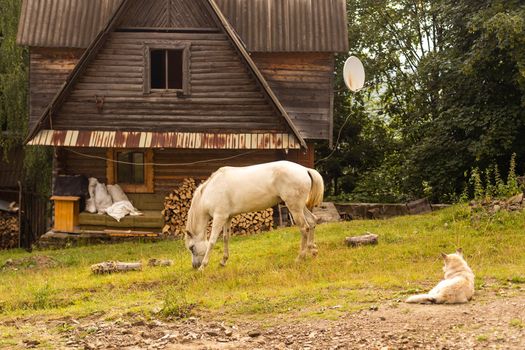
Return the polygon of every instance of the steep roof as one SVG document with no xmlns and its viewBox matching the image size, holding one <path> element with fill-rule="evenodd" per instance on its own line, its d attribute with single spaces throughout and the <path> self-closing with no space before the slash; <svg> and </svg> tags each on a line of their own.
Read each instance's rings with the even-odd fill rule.
<svg viewBox="0 0 525 350">
<path fill-rule="evenodd" d="M 249 51 L 256 52 L 348 52 L 348 43 L 346 5 L 346 0 L 266 0 L 262 1 L 232 0 L 216 0 L 218 5 L 243 41 Z"/>
<path fill-rule="evenodd" d="M 115 29 L 121 17 L 129 7 L 133 0 L 123 0 L 109 20 L 104 28 L 91 43 L 84 53 L 64 84 L 48 106 L 30 132 L 25 142 L 29 142 L 36 134 L 46 126 L 51 115 L 58 110 L 71 89 L 101 48 L 111 32 Z M 284 108 L 251 58 L 225 17 L 221 12 L 214 0 L 205 0 L 210 12 L 219 26 L 223 28 L 237 51 L 245 62 L 257 82 L 276 109 L 286 121 L 291 130 L 301 145 L 306 148 L 306 143 Z"/>
<path fill-rule="evenodd" d="M 346 52 L 348 48 L 348 38 L 345 0 L 216 0 L 218 7 L 232 25 L 248 51 L 259 52 Z M 122 0 L 24 0 L 19 27 L 17 41 L 20 45 L 50 47 L 87 48 L 99 32 L 103 29 Z M 170 0 L 166 3 L 179 7 L 192 8 L 199 0 Z M 146 0 L 150 3 L 160 0 Z M 166 20 L 166 28 L 171 25 Z"/>
</svg>

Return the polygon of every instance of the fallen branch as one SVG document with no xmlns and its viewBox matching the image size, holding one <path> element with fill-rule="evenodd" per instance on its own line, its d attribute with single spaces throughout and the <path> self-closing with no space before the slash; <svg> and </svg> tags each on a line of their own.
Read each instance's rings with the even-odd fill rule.
<svg viewBox="0 0 525 350">
<path fill-rule="evenodd" d="M 353 247 L 361 245 L 374 245 L 378 243 L 378 235 L 370 233 L 368 233 L 365 235 L 352 237 L 348 237 L 344 240 L 348 246 L 353 246 Z"/>
<path fill-rule="evenodd" d="M 116 261 L 108 261 L 106 262 L 99 263 L 91 266 L 91 269 L 94 274 L 110 274 L 115 272 L 119 272 L 138 271 L 142 270 L 142 262 L 132 263 L 128 263 Z"/>
</svg>

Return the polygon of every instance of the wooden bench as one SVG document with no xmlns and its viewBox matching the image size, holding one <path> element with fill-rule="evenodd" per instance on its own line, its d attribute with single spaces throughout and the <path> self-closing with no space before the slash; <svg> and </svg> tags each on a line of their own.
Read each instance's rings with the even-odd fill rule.
<svg viewBox="0 0 525 350">
<path fill-rule="evenodd" d="M 131 229 L 144 231 L 148 230 L 157 232 L 161 230 L 164 224 L 161 212 L 163 208 L 164 194 L 127 194 L 130 200 L 136 208 L 145 215 L 139 216 L 126 216 L 118 221 L 106 214 L 102 215 L 85 212 L 80 213 L 79 218 L 79 225 L 81 230 L 90 230 L 121 229 Z"/>
</svg>

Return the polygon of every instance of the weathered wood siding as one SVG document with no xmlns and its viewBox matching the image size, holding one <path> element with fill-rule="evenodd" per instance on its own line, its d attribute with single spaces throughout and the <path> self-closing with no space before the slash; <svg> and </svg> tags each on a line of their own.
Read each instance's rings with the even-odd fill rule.
<svg viewBox="0 0 525 350">
<path fill-rule="evenodd" d="M 330 139 L 332 125 L 333 93 L 332 82 L 335 62 L 333 54 L 323 53 L 253 53 L 252 57 L 264 76 L 304 138 L 313 139 Z"/>
<path fill-rule="evenodd" d="M 288 154 L 281 150 L 269 150 L 248 152 L 240 150 L 177 150 L 173 149 L 155 150 L 153 158 L 154 163 L 167 165 L 166 166 L 154 165 L 154 188 L 156 194 L 163 194 L 173 189 L 185 178 L 206 179 L 212 173 L 222 166 L 244 166 L 286 159 L 309 167 L 313 167 L 313 148 L 310 144 L 310 151 L 298 150 L 290 150 Z M 95 177 L 103 183 L 107 183 L 106 171 L 107 167 L 106 161 L 99 158 L 106 158 L 107 149 L 79 148 L 69 150 L 65 149 L 58 152 L 59 158 L 57 165 L 59 174 L 75 175 L 80 174 L 90 177 Z"/>
<path fill-rule="evenodd" d="M 78 61 L 84 49 L 53 49 L 31 48 L 30 53 L 30 74 L 29 89 L 30 109 L 29 128 L 31 129 L 56 94 L 67 77 Z"/>
<path fill-rule="evenodd" d="M 55 167 L 58 168 L 58 175 L 84 175 L 88 177 L 94 177 L 103 183 L 107 183 L 106 170 L 106 162 L 104 159 L 107 155 L 107 149 L 85 148 L 75 148 L 70 151 L 66 149 L 63 150 L 59 148 L 58 157 Z"/>
<path fill-rule="evenodd" d="M 224 34 L 218 33 L 166 33 L 138 32 L 114 32 L 75 86 L 63 106 L 52 119 L 53 129 L 152 131 L 206 131 L 287 132 L 288 128 L 283 118 L 275 113 L 274 109 L 252 77 Z M 191 44 L 190 83 L 190 95 L 180 97 L 172 93 L 143 94 L 144 70 L 144 43 L 160 43 L 158 42 Z M 97 98 L 99 103 L 103 100 L 102 108 L 97 108 Z"/>
<path fill-rule="evenodd" d="M 244 166 L 286 159 L 286 154 L 281 150 L 250 151 L 240 150 L 183 150 L 167 149 L 165 150 L 155 150 L 153 158 L 155 164 L 163 164 L 168 166 L 154 165 L 154 173 L 155 193 L 160 194 L 170 191 L 175 187 L 185 178 L 206 179 L 212 173 L 222 166 Z M 65 149 L 59 153 L 59 174 L 75 175 L 80 174 L 90 177 L 95 177 L 103 183 L 107 183 L 106 170 L 106 161 L 95 157 L 106 158 L 107 149 L 81 148 L 75 148 L 70 150 Z M 229 160 L 225 158 L 235 157 Z"/>
<path fill-rule="evenodd" d="M 194 28 L 216 28 L 215 23 L 205 5 L 206 0 L 131 0 L 129 7 L 123 17 L 120 27 L 129 28 L 150 28 L 154 27 L 159 28 Z"/>
</svg>

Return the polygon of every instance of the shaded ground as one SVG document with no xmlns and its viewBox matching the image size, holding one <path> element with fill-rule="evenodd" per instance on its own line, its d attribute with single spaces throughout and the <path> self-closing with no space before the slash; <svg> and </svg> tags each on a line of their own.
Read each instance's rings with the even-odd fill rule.
<svg viewBox="0 0 525 350">
<path fill-rule="evenodd" d="M 201 318 L 192 317 L 184 321 L 147 320 L 138 315 L 131 315 L 125 318 L 109 321 L 94 316 L 80 320 L 66 320 L 47 322 L 40 321 L 33 324 L 24 341 L 12 348 L 28 348 L 49 345 L 53 348 L 76 349 L 416 349 L 525 349 L 525 289 L 510 290 L 496 292 L 480 291 L 473 302 L 465 305 L 411 305 L 395 301 L 351 314 L 345 314 L 336 320 L 287 321 L 286 317 L 269 320 L 231 323 L 227 322 L 208 322 Z M 60 329 L 54 335 L 50 334 L 42 338 L 51 329 Z M 34 320 L 19 321 L 17 327 L 23 327 L 25 322 L 34 322 Z"/>
<path fill-rule="evenodd" d="M 37 269 L 50 268 L 58 266 L 58 262 L 54 259 L 50 257 L 43 255 L 35 255 L 33 256 L 26 257 L 15 259 L 10 259 L 6 260 L 4 264 L 0 268 L 0 270 L 12 270 L 33 269 Z"/>
</svg>

